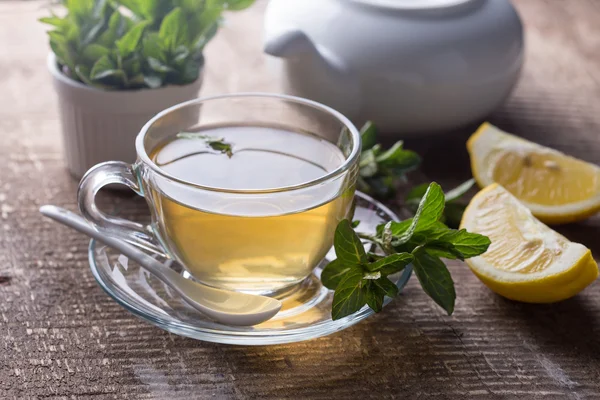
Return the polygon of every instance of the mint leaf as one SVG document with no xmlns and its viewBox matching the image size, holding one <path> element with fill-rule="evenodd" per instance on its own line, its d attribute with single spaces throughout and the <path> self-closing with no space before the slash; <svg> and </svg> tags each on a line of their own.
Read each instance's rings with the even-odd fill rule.
<svg viewBox="0 0 600 400">
<path fill-rule="evenodd" d="M 224 7 L 229 10 L 234 11 L 242 10 L 250 6 L 254 3 L 254 0 L 228 0 L 226 1 L 225 2 Z"/>
<path fill-rule="evenodd" d="M 474 179 L 470 179 L 445 194 L 446 207 L 445 207 L 443 215 L 441 219 L 445 221 L 450 227 L 457 228 L 460 224 L 465 208 L 465 206 L 456 202 L 459 199 L 470 190 L 474 183 Z M 414 212 L 417 210 L 420 199 L 426 192 L 428 185 L 426 184 L 422 184 L 411 189 L 405 198 L 405 205 Z"/>
<path fill-rule="evenodd" d="M 462 260 L 482 254 L 486 251 L 490 243 L 488 238 L 478 234 L 470 233 L 463 229 L 459 231 L 449 228 L 444 224 L 438 221 L 426 230 L 414 232 L 409 241 L 401 244 L 394 242 L 393 246 L 396 252 L 409 252 L 418 247 L 423 247 L 430 255 L 450 259 L 458 259 Z"/>
<path fill-rule="evenodd" d="M 82 34 L 81 29 L 79 26 L 75 25 L 70 25 L 61 31 L 63 32 L 63 33 L 65 37 L 68 41 L 72 43 L 77 41 Z"/>
<path fill-rule="evenodd" d="M 166 62 L 166 58 L 165 51 L 161 46 L 161 40 L 157 32 L 151 32 L 146 34 L 142 42 L 142 55 L 147 58 L 147 61 L 149 61 L 151 57 L 163 64 L 162 63 Z"/>
<path fill-rule="evenodd" d="M 90 78 L 94 80 L 103 78 L 112 74 L 116 71 L 116 66 L 112 60 L 110 59 L 108 55 L 104 55 L 99 59 L 95 62 L 90 73 Z"/>
<path fill-rule="evenodd" d="M 359 162 L 360 172 L 360 176 L 365 178 L 369 178 L 374 176 L 378 173 L 378 168 L 376 160 L 375 155 L 372 149 L 370 149 L 361 153 L 360 164 Z"/>
<path fill-rule="evenodd" d="M 367 306 L 368 305 L 374 312 L 378 313 L 382 310 L 385 292 L 381 289 L 374 283 L 377 281 L 369 281 L 365 287 L 366 291 L 365 293 Z"/>
<path fill-rule="evenodd" d="M 456 201 L 470 190 L 473 186 L 475 182 L 474 178 L 464 182 L 455 188 L 445 193 L 445 197 L 446 203 L 450 203 Z M 413 206 L 418 206 L 420 200 L 425 193 L 429 185 L 427 184 L 421 184 L 412 188 L 406 195 L 405 200 L 406 205 Z"/>
<path fill-rule="evenodd" d="M 381 278 L 382 277 L 381 272 L 377 271 L 378 272 L 364 272 L 363 275 L 363 279 L 366 280 L 376 280 Z"/>
<path fill-rule="evenodd" d="M 412 255 L 408 253 L 399 253 L 397 254 L 392 254 L 376 261 L 370 264 L 366 265 L 366 270 L 373 272 L 380 272 L 382 276 L 385 276 L 396 273 L 404 269 L 413 259 Z"/>
<path fill-rule="evenodd" d="M 185 84 L 193 82 L 197 80 L 199 76 L 199 70 L 204 60 L 197 61 L 193 61 L 193 60 L 186 63 L 181 74 L 179 78 L 180 79 L 179 84 Z"/>
<path fill-rule="evenodd" d="M 95 25 L 94 25 L 83 35 L 83 39 L 81 41 L 82 46 L 86 46 L 90 44 L 96 40 L 101 33 L 103 28 L 105 24 L 103 19 L 101 19 L 97 21 Z"/>
<path fill-rule="evenodd" d="M 118 3 L 130 10 L 134 14 L 139 17 L 144 19 L 146 18 L 150 18 L 154 15 L 149 15 L 145 13 L 144 3 L 155 3 L 157 0 L 118 0 Z"/>
<path fill-rule="evenodd" d="M 389 149 L 376 157 L 376 162 L 385 167 L 403 170 L 409 170 L 418 166 L 421 161 L 420 157 L 413 151 L 403 149 L 403 142 L 400 141 L 396 143 Z"/>
<path fill-rule="evenodd" d="M 92 79 L 95 81 L 99 81 L 103 84 L 109 86 L 115 86 L 117 87 L 127 82 L 127 78 L 123 70 L 119 69 L 115 69 L 111 70 L 106 70 L 99 73 Z"/>
<path fill-rule="evenodd" d="M 226 154 L 230 159 L 233 155 L 232 148 L 231 144 L 218 140 L 214 140 L 216 141 L 209 141 L 208 144 L 212 149 L 220 152 Z"/>
<path fill-rule="evenodd" d="M 205 141 L 206 145 L 212 149 L 220 152 L 227 155 L 230 159 L 233 156 L 232 145 L 226 142 L 221 138 L 217 138 L 212 136 L 196 132 L 181 132 L 176 135 L 178 138 L 191 139 L 199 139 Z"/>
<path fill-rule="evenodd" d="M 72 0 L 68 2 L 69 11 L 75 16 L 80 17 L 87 15 L 85 14 L 90 14 L 93 10 L 93 6 L 94 2 L 87 1 L 83 0 Z"/>
<path fill-rule="evenodd" d="M 187 45 L 188 37 L 188 26 L 187 21 L 180 7 L 176 7 L 164 17 L 159 30 L 159 36 L 167 49 L 174 52 L 176 48 L 181 45 Z"/>
<path fill-rule="evenodd" d="M 366 290 L 363 289 L 363 285 L 367 282 L 362 280 L 363 276 L 362 272 L 357 269 L 354 269 L 347 273 L 339 283 L 334 294 L 332 306 L 332 319 L 336 320 L 352 314 L 360 310 L 366 303 Z"/>
<path fill-rule="evenodd" d="M 73 50 L 70 46 L 67 40 L 62 33 L 55 31 L 51 31 L 47 33 L 50 38 L 50 46 L 52 50 L 56 56 L 59 64 L 66 65 L 72 70 L 75 68 L 75 61 L 74 63 L 75 55 Z"/>
<path fill-rule="evenodd" d="M 472 188 L 475 183 L 475 179 L 470 179 L 453 189 L 449 191 L 445 194 L 446 202 L 447 203 L 453 202 L 461 197 L 465 194 Z"/>
<path fill-rule="evenodd" d="M 349 273 L 351 270 L 356 269 L 358 273 L 362 273 L 361 269 L 356 266 L 346 266 L 341 263 L 339 259 L 335 259 L 326 265 L 322 271 L 321 276 L 321 280 L 324 286 L 332 290 L 336 290 L 340 282 L 348 272 Z"/>
<path fill-rule="evenodd" d="M 429 254 L 422 248 L 418 248 L 413 253 L 414 258 L 413 265 L 415 273 L 424 291 L 439 305 L 450 315 L 453 314 L 456 296 L 453 280 L 445 264 L 438 258 Z"/>
<path fill-rule="evenodd" d="M 393 221 L 389 223 L 389 226 L 391 234 L 395 237 L 401 236 L 402 235 L 406 233 L 413 223 L 413 218 L 410 218 L 406 220 L 401 222 L 397 222 Z M 383 230 L 380 232 L 383 233 Z"/>
<path fill-rule="evenodd" d="M 175 51 L 174 53 L 172 62 L 176 65 L 180 65 L 184 62 L 186 61 L 190 54 L 190 52 L 188 48 L 184 46 L 179 46 Z"/>
<path fill-rule="evenodd" d="M 352 266 L 362 265 L 366 263 L 367 257 L 362 243 L 353 229 L 349 220 L 344 219 L 337 226 L 334 237 L 334 246 L 337 257 L 343 265 Z"/>
<path fill-rule="evenodd" d="M 398 287 L 386 277 L 381 277 L 381 278 L 367 282 L 365 288 L 366 304 L 375 312 L 379 312 L 382 310 L 384 298 L 386 296 L 393 298 L 398 294 Z"/>
<path fill-rule="evenodd" d="M 75 72 L 77 76 L 80 80 L 86 84 L 90 85 L 92 84 L 90 76 L 90 72 L 86 65 L 77 65 L 75 68 Z"/>
<path fill-rule="evenodd" d="M 391 223 L 394 221 L 391 221 L 384 225 L 383 229 L 380 234 L 381 238 L 380 243 L 384 251 L 389 252 L 387 253 L 392 252 L 392 245 L 393 235 L 391 229 Z"/>
<path fill-rule="evenodd" d="M 147 58 L 148 64 L 153 71 L 161 73 L 165 73 L 169 72 L 174 71 L 172 68 L 164 64 L 159 60 L 154 58 L 155 57 L 149 57 Z"/>
<path fill-rule="evenodd" d="M 455 246 L 451 243 L 438 240 L 433 241 L 429 242 L 424 246 L 426 252 L 435 257 L 450 259 L 458 259 L 462 261 L 464 260 L 463 254 L 455 248 Z"/>
<path fill-rule="evenodd" d="M 433 182 L 429 186 L 419 205 L 411 226 L 414 226 L 414 231 L 422 231 L 428 229 L 436 224 L 442 215 L 445 205 L 445 199 L 444 194 L 441 188 L 437 183 Z"/>
<path fill-rule="evenodd" d="M 393 194 L 399 181 L 403 179 L 405 173 L 418 166 L 420 162 L 420 158 L 416 153 L 409 150 L 403 150 L 403 142 L 396 142 L 389 150 L 382 151 L 380 145 L 376 143 L 376 129 L 373 123 L 369 121 L 365 124 L 361 130 L 361 137 L 363 143 L 360 164 L 360 176 L 358 180 L 358 185 L 359 189 L 376 196 L 385 198 Z"/>
<path fill-rule="evenodd" d="M 162 86 L 162 79 L 160 76 L 154 75 L 144 75 L 143 79 L 145 84 L 150 88 L 158 88 Z"/>
<path fill-rule="evenodd" d="M 105 12 L 107 8 L 108 2 L 107 0 L 98 0 L 93 2 L 92 10 L 91 11 L 91 15 L 96 18 L 101 17 Z"/>
<path fill-rule="evenodd" d="M 370 149 L 377 144 L 376 131 L 375 125 L 371 121 L 367 121 L 360 131 L 361 135 L 363 152 Z"/>
<path fill-rule="evenodd" d="M 118 48 L 120 54 L 123 58 L 127 57 L 132 53 L 137 50 L 141 40 L 144 31 L 149 24 L 149 21 L 143 21 L 138 23 L 130 30 L 118 40 L 116 42 L 117 50 Z"/>
<path fill-rule="evenodd" d="M 409 227 L 397 237 L 397 244 L 403 244 L 409 241 L 413 234 L 418 231 L 423 231 L 436 224 L 440 218 L 443 212 L 445 204 L 444 198 L 444 194 L 440 186 L 435 182 L 430 184 L 420 203 L 416 213 L 411 222 Z M 392 225 L 392 231 L 395 229 Z"/>
<path fill-rule="evenodd" d="M 373 286 L 377 287 L 380 291 L 389 297 L 393 298 L 397 295 L 399 291 L 398 288 L 389 278 L 385 277 L 381 277 L 381 278 L 375 281 L 373 281 L 372 286 Z"/>
<path fill-rule="evenodd" d="M 58 17 L 53 15 L 54 16 L 48 17 L 43 17 L 38 19 L 40 22 L 51 25 L 58 28 L 62 28 L 68 24 L 68 20 L 67 22 L 66 19 Z"/>
<path fill-rule="evenodd" d="M 126 23 L 124 18 L 118 10 L 114 10 L 110 17 L 108 24 L 108 28 L 99 35 L 95 42 L 106 47 L 112 47 L 118 38 L 119 38 L 123 35 Z"/>
<path fill-rule="evenodd" d="M 87 46 L 83 49 L 82 55 L 87 63 L 91 63 L 93 65 L 96 61 L 104 56 L 108 56 L 110 53 L 110 49 L 104 46 L 94 43 Z"/>
<path fill-rule="evenodd" d="M 168 11 L 169 8 L 165 7 L 165 3 L 158 0 L 133 0 L 138 3 L 138 8 L 142 15 L 146 18 L 151 20 L 155 22 L 161 18 L 164 18 L 164 12 Z"/>
<path fill-rule="evenodd" d="M 481 255 L 487 251 L 491 243 L 490 239 L 488 237 L 475 233 L 471 233 L 463 229 L 457 231 L 453 230 L 440 237 L 438 240 L 452 244 L 455 249 L 465 258 L 469 258 Z"/>
<path fill-rule="evenodd" d="M 419 234 L 423 237 L 423 241 L 420 243 L 424 243 L 427 241 L 436 240 L 454 230 L 451 229 L 443 223 L 438 221 L 432 225 L 425 231 L 420 231 Z"/>
<path fill-rule="evenodd" d="M 122 62 L 122 69 L 128 72 L 128 76 L 135 76 L 141 73 L 142 72 L 142 68 L 141 63 L 138 57 L 131 57 L 126 60 Z"/>
<path fill-rule="evenodd" d="M 444 208 L 443 201 L 439 200 L 441 189 L 436 183 L 428 184 L 426 189 L 422 190 L 425 185 L 418 186 L 411 197 L 418 196 L 423 192 L 423 195 L 420 197 L 419 206 L 425 201 L 419 213 L 419 207 L 417 207 L 417 212 L 414 217 L 401 222 L 391 222 L 390 227 L 393 236 L 398 238 L 404 237 L 406 238 L 396 244 L 402 244 L 407 242 L 415 233 L 425 231 L 422 236 L 431 237 L 437 233 L 441 235 L 446 233 L 449 228 L 437 220 L 432 222 L 430 217 L 420 223 L 417 221 L 423 213 L 427 214 L 431 213 L 430 216 L 434 218 L 441 218 L 439 208 L 442 207 L 442 213 Z M 433 192 L 428 193 L 429 187 L 433 188 Z M 380 231 L 378 226 L 378 234 Z M 438 196 L 438 199 L 433 198 Z M 425 196 L 427 193 L 427 199 Z"/>
</svg>

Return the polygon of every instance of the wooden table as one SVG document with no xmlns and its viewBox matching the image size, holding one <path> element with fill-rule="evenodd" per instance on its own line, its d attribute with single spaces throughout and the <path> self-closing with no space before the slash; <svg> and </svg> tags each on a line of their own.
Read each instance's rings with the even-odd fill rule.
<svg viewBox="0 0 600 400">
<path fill-rule="evenodd" d="M 501 398 L 578 399 L 600 397 L 600 287 L 593 285 L 575 298 L 555 305 L 527 305 L 508 301 L 491 293 L 460 262 L 449 265 L 457 286 L 458 301 L 454 316 L 448 317 L 424 295 L 413 278 L 402 296 L 382 313 L 340 333 L 308 342 L 268 347 L 241 347 L 212 344 L 174 336 L 139 320 L 117 305 L 97 286 L 87 266 L 87 238 L 39 217 L 38 206 L 49 202 L 75 210 L 76 184 L 66 172 L 62 157 L 56 102 L 45 64 L 47 49 L 44 28 L 34 20 L 45 13 L 44 3 L 0 1 L 0 243 L 0 398 L 154 398 L 158 399 L 219 398 L 452 398 Z M 489 118 L 492 122 L 508 130 L 600 165 L 600 2 L 596 0 L 515 0 L 527 29 L 526 63 L 519 85 L 507 103 Z M 229 17 L 226 25 L 207 49 L 207 74 L 203 94 L 253 90 L 278 90 L 261 54 L 262 5 Z M 412 143 L 429 161 L 423 169 L 426 176 L 449 186 L 470 175 L 464 143 L 468 131 Z M 563 233 L 600 253 L 600 221 L 597 217 L 581 224 L 562 228 Z M 131 217 L 145 213 L 144 202 L 129 196 L 110 196 L 105 200 L 110 211 Z"/>
</svg>

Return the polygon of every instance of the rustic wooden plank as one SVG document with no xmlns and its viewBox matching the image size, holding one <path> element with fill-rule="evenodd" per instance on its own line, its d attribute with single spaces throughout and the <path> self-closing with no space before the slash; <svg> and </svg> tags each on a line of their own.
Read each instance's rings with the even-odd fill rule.
<svg viewBox="0 0 600 400">
<path fill-rule="evenodd" d="M 504 398 L 575 399 L 599 397 L 600 355 L 600 295 L 596 284 L 577 297 L 556 305 L 532 306 L 504 300 L 484 288 L 462 263 L 449 265 L 457 283 L 458 302 L 454 316 L 448 318 L 411 281 L 406 290 L 385 312 L 341 333 L 308 342 L 262 348 L 225 346 L 195 341 L 171 335 L 138 320 L 109 299 L 96 284 L 87 267 L 87 239 L 38 216 L 37 208 L 48 201 L 74 210 L 76 186 L 66 171 L 62 159 L 55 99 L 45 65 L 46 45 L 43 29 L 34 19 L 44 14 L 44 2 L 0 1 L 0 128 L 3 144 L 0 148 L 0 284 L 0 398 L 207 398 L 431 398 Z M 553 146 L 587 160 L 600 164 L 600 7 L 595 0 L 515 0 L 527 28 L 527 61 L 518 88 L 505 105 L 490 117 L 491 122 L 533 140 Z M 207 74 L 203 94 L 258 90 L 277 91 L 277 85 L 261 53 L 260 36 L 263 4 L 232 17 L 207 50 Z M 421 179 L 435 179 L 449 187 L 470 175 L 464 142 L 469 130 L 450 135 L 410 141 L 427 159 Z M 595 217 L 585 223 L 564 227 L 561 231 L 600 252 L 600 221 Z M 104 198 L 107 209 L 133 217 L 145 214 L 144 202 L 122 193 Z"/>
</svg>

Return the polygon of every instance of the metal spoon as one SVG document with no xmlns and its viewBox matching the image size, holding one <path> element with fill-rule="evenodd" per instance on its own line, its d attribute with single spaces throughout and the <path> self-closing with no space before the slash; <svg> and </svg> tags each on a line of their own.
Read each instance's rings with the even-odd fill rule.
<svg viewBox="0 0 600 400">
<path fill-rule="evenodd" d="M 275 316 L 282 306 L 280 301 L 268 297 L 212 288 L 185 278 L 164 264 L 153 258 L 142 251 L 120 239 L 105 232 L 101 229 L 94 227 L 78 215 L 62 208 L 50 205 L 45 205 L 40 208 L 40 212 L 44 215 L 91 237 L 117 250 L 138 263 L 174 290 L 188 303 L 197 310 L 217 321 L 228 325 L 247 326 L 255 325 L 268 320 Z"/>
</svg>

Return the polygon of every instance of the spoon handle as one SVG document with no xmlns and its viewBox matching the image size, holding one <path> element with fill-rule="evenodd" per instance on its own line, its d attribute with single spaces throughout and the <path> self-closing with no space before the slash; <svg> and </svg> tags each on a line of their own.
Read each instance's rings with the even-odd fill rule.
<svg viewBox="0 0 600 400">
<path fill-rule="evenodd" d="M 132 245 L 127 243 L 122 239 L 107 235 L 100 232 L 78 215 L 67 210 L 53 205 L 45 205 L 40 208 L 40 212 L 44 215 L 87 235 L 99 241 L 104 244 L 117 250 L 123 254 L 137 262 L 138 264 L 143 265 L 151 272 L 162 277 L 164 275 L 162 269 L 166 267 L 157 260 Z"/>
</svg>

